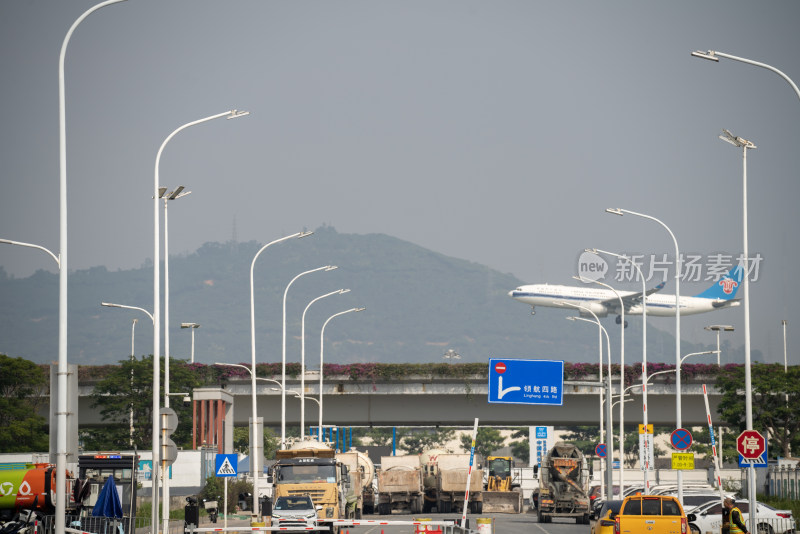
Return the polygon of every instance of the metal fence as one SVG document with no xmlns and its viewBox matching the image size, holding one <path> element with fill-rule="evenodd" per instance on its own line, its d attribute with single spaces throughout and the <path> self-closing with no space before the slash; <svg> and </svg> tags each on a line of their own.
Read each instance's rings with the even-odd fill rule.
<svg viewBox="0 0 800 534">
<path fill-rule="evenodd" d="M 769 494 L 792 500 L 800 500 L 800 468 L 783 465 L 784 466 L 770 466 L 768 469 L 768 474 Z"/>
<path fill-rule="evenodd" d="M 117 518 L 95 517 L 82 517 L 75 515 L 65 515 L 65 526 L 94 534 L 146 534 L 150 532 L 151 519 L 147 517 L 129 517 Z M 37 534 L 55 534 L 55 515 L 43 516 Z M 183 532 L 183 521 L 170 521 L 170 532 L 178 533 Z"/>
</svg>

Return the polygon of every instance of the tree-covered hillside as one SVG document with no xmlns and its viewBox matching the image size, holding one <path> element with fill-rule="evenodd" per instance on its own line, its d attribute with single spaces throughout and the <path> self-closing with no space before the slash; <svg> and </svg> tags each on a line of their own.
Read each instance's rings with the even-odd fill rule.
<svg viewBox="0 0 800 534">
<path fill-rule="evenodd" d="M 440 362 L 448 348 L 457 351 L 463 363 L 485 361 L 490 357 L 552 358 L 575 362 L 596 362 L 598 357 L 596 328 L 564 321 L 565 311 L 543 309 L 532 318 L 527 308 L 509 298 L 507 292 L 524 282 L 473 262 L 445 256 L 387 235 L 339 234 L 333 227 L 321 227 L 310 237 L 291 240 L 268 248 L 258 258 L 254 271 L 256 352 L 258 363 L 282 360 L 283 302 L 286 286 L 297 274 L 326 265 L 338 265 L 338 270 L 314 272 L 297 279 L 288 290 L 286 302 L 287 362 L 301 360 L 301 317 L 312 299 L 341 288 L 350 288 L 349 293 L 327 297 L 309 306 L 305 318 L 305 353 L 309 367 L 318 367 L 321 325 L 334 313 L 363 305 L 367 310 L 334 318 L 325 329 L 324 361 L 332 363 L 381 362 Z M 190 358 L 190 332 L 179 328 L 182 321 L 201 324 L 195 333 L 195 360 L 199 362 L 250 362 L 250 265 L 262 243 L 208 243 L 190 255 L 170 257 L 170 354 L 176 358 Z M 142 312 L 100 306 L 101 301 L 140 307 L 152 311 L 153 264 L 138 269 L 110 272 L 102 266 L 69 274 L 69 363 L 112 364 L 130 356 L 132 331 L 137 355 L 153 354 L 152 323 Z M 56 274 L 40 271 L 27 278 L 13 279 L 0 271 L 0 352 L 45 364 L 57 359 L 58 280 Z M 648 329 L 649 361 L 674 362 L 673 339 L 650 323 Z M 637 361 L 640 351 L 641 318 L 631 318 L 626 339 L 627 363 Z M 612 317 L 603 320 L 612 337 L 619 334 Z"/>
</svg>

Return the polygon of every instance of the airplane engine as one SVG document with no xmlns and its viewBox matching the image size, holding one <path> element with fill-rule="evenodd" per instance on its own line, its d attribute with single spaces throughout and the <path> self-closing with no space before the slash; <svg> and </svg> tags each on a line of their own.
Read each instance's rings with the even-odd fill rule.
<svg viewBox="0 0 800 534">
<path fill-rule="evenodd" d="M 581 304 L 582 306 L 589 309 L 599 317 L 606 317 L 608 314 L 608 308 L 602 304 L 591 302 Z M 582 317 L 593 318 L 591 314 L 586 312 L 583 310 L 579 310 Z"/>
</svg>

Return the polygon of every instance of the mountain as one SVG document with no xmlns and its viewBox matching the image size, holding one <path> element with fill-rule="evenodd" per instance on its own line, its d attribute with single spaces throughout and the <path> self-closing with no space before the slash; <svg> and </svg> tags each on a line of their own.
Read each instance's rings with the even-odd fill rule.
<svg viewBox="0 0 800 534">
<path fill-rule="evenodd" d="M 341 234 L 329 226 L 317 229 L 312 237 L 291 240 L 269 247 L 259 256 L 254 269 L 255 335 L 257 362 L 281 362 L 283 329 L 283 299 L 288 283 L 300 273 L 326 265 L 338 265 L 336 270 L 310 273 L 295 280 L 286 294 L 287 362 L 301 361 L 301 321 L 305 309 L 305 353 L 308 367 L 319 366 L 320 328 L 331 315 L 355 307 L 367 307 L 364 312 L 347 314 L 331 320 L 325 330 L 324 360 L 328 363 L 385 362 L 440 362 L 447 349 L 454 349 L 464 362 L 480 362 L 492 357 L 559 359 L 574 362 L 597 362 L 597 332 L 589 325 L 564 321 L 565 312 L 546 309 L 532 317 L 526 307 L 510 299 L 506 293 L 523 282 L 479 264 L 439 254 L 399 239 L 379 234 Z M 192 254 L 170 257 L 170 352 L 175 358 L 190 359 L 190 330 L 180 330 L 181 321 L 201 324 L 195 332 L 195 362 L 251 362 L 250 317 L 250 265 L 261 243 L 207 243 Z M 153 354 L 152 323 L 143 312 L 99 306 L 104 301 L 152 310 L 152 263 L 138 269 L 110 272 L 101 266 L 69 274 L 69 327 L 68 350 L 70 363 L 93 365 L 115 363 L 130 356 L 132 334 L 137 355 Z M 26 278 L 11 278 L 0 270 L 0 352 L 40 363 L 57 361 L 58 275 L 41 270 Z M 674 363 L 673 337 L 648 324 L 648 361 Z M 641 320 L 632 317 L 626 338 L 626 363 L 639 361 Z M 613 360 L 618 361 L 618 328 L 612 317 L 603 320 L 612 338 Z M 350 293 L 326 297 L 309 306 L 312 299 L 341 288 L 350 288 Z M 685 352 L 710 348 L 684 345 Z"/>
</svg>

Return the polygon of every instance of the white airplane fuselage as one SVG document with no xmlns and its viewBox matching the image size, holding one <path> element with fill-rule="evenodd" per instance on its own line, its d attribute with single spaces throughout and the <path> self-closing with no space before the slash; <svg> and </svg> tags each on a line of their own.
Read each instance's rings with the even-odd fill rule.
<svg viewBox="0 0 800 534">
<path fill-rule="evenodd" d="M 566 303 L 566 302 L 587 308 L 599 316 L 605 316 L 611 313 L 620 314 L 620 305 L 618 297 L 613 291 L 599 288 L 542 284 L 535 284 L 521 286 L 509 292 L 509 296 L 533 307 L 540 306 L 567 309 L 580 311 L 582 315 L 591 315 Z M 681 315 L 690 315 L 709 312 L 726 307 L 739 306 L 739 301 L 686 296 L 681 296 L 679 300 Z M 646 296 L 647 316 L 676 316 L 676 302 L 675 295 L 654 294 Z M 625 315 L 641 315 L 644 307 L 640 302 L 625 308 Z M 617 291 L 620 297 L 640 296 L 642 292 L 630 291 Z"/>
</svg>

